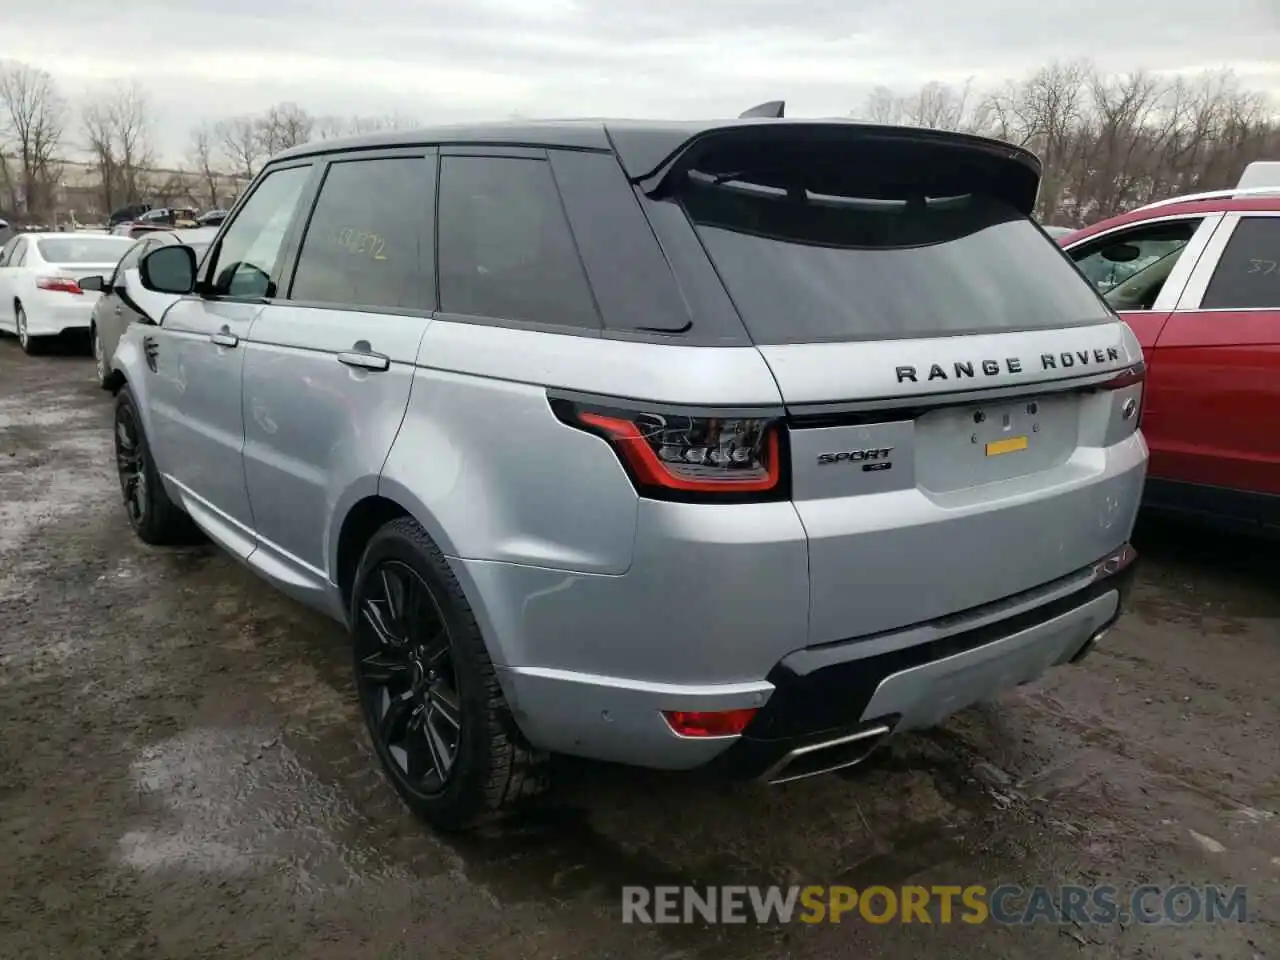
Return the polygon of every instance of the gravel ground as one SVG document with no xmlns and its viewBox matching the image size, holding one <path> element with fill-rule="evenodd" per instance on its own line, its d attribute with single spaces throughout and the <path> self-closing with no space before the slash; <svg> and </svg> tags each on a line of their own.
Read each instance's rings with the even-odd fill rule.
<svg viewBox="0 0 1280 960">
<path fill-rule="evenodd" d="M 1020 957 L 1280 958 L 1280 749 L 1280 590 L 1276 547 L 1145 523 L 1136 540 L 1144 561 L 1127 617 L 1091 658 L 924 735 L 904 738 L 862 771 L 770 789 L 566 762 L 553 800 L 521 822 L 481 836 L 442 839 L 405 813 L 380 774 L 359 722 L 341 629 L 276 594 L 212 547 L 147 549 L 128 532 L 110 460 L 110 399 L 90 384 L 91 362 L 72 354 L 32 359 L 0 340 L 0 826 L 0 957 L 633 958 Z M 1120 888 L 1181 883 L 1247 884 L 1250 921 L 1245 924 L 1034 926 L 888 924 L 634 926 L 620 923 L 622 884 L 1113 884 Z"/>
</svg>

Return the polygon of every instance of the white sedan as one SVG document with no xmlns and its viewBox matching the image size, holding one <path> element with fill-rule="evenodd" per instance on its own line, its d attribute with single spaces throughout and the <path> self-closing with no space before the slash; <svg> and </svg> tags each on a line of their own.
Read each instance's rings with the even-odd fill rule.
<svg viewBox="0 0 1280 960">
<path fill-rule="evenodd" d="M 129 238 L 64 232 L 60 233 L 26 233 L 13 236 L 0 251 L 0 332 L 16 333 L 24 351 L 30 354 L 37 352 L 44 338 L 82 331 L 87 334 L 93 309 L 101 294 L 80 289 L 78 279 L 86 276 L 109 274 L 134 241 Z"/>
</svg>

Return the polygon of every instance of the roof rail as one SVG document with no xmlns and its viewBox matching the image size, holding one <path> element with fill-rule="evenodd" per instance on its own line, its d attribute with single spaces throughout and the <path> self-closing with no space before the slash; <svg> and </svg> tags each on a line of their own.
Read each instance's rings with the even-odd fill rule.
<svg viewBox="0 0 1280 960">
<path fill-rule="evenodd" d="M 1257 196 L 1269 196 L 1280 195 L 1280 185 L 1275 186 L 1238 189 L 1227 189 L 1195 193 L 1167 198 L 1144 205 L 1134 209 L 1139 210 L 1147 210 L 1185 202 L 1189 202 L 1220 199 L 1227 199 Z"/>
<path fill-rule="evenodd" d="M 749 109 L 739 115 L 739 119 L 752 118 L 782 118 L 784 114 L 785 101 L 779 100 L 762 103 Z"/>
</svg>

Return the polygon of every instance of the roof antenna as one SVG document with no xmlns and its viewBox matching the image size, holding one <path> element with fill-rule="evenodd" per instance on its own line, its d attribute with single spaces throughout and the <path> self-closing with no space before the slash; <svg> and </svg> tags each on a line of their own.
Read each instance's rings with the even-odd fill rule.
<svg viewBox="0 0 1280 960">
<path fill-rule="evenodd" d="M 739 119 L 754 118 L 783 118 L 785 101 L 777 100 L 763 103 L 749 109 L 739 115 Z"/>
</svg>

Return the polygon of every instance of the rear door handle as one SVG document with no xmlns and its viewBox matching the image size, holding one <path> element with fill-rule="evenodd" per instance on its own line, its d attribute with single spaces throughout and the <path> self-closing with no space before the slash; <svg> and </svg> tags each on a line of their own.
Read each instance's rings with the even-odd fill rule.
<svg viewBox="0 0 1280 960">
<path fill-rule="evenodd" d="M 371 352 L 340 352 L 337 356 L 338 361 L 348 366 L 376 372 L 380 372 L 388 370 L 390 366 L 390 358 L 383 354 Z"/>
<path fill-rule="evenodd" d="M 240 341 L 238 336 L 228 331 L 220 331 L 210 335 L 210 341 L 218 346 L 227 347 L 236 347 Z"/>
</svg>

